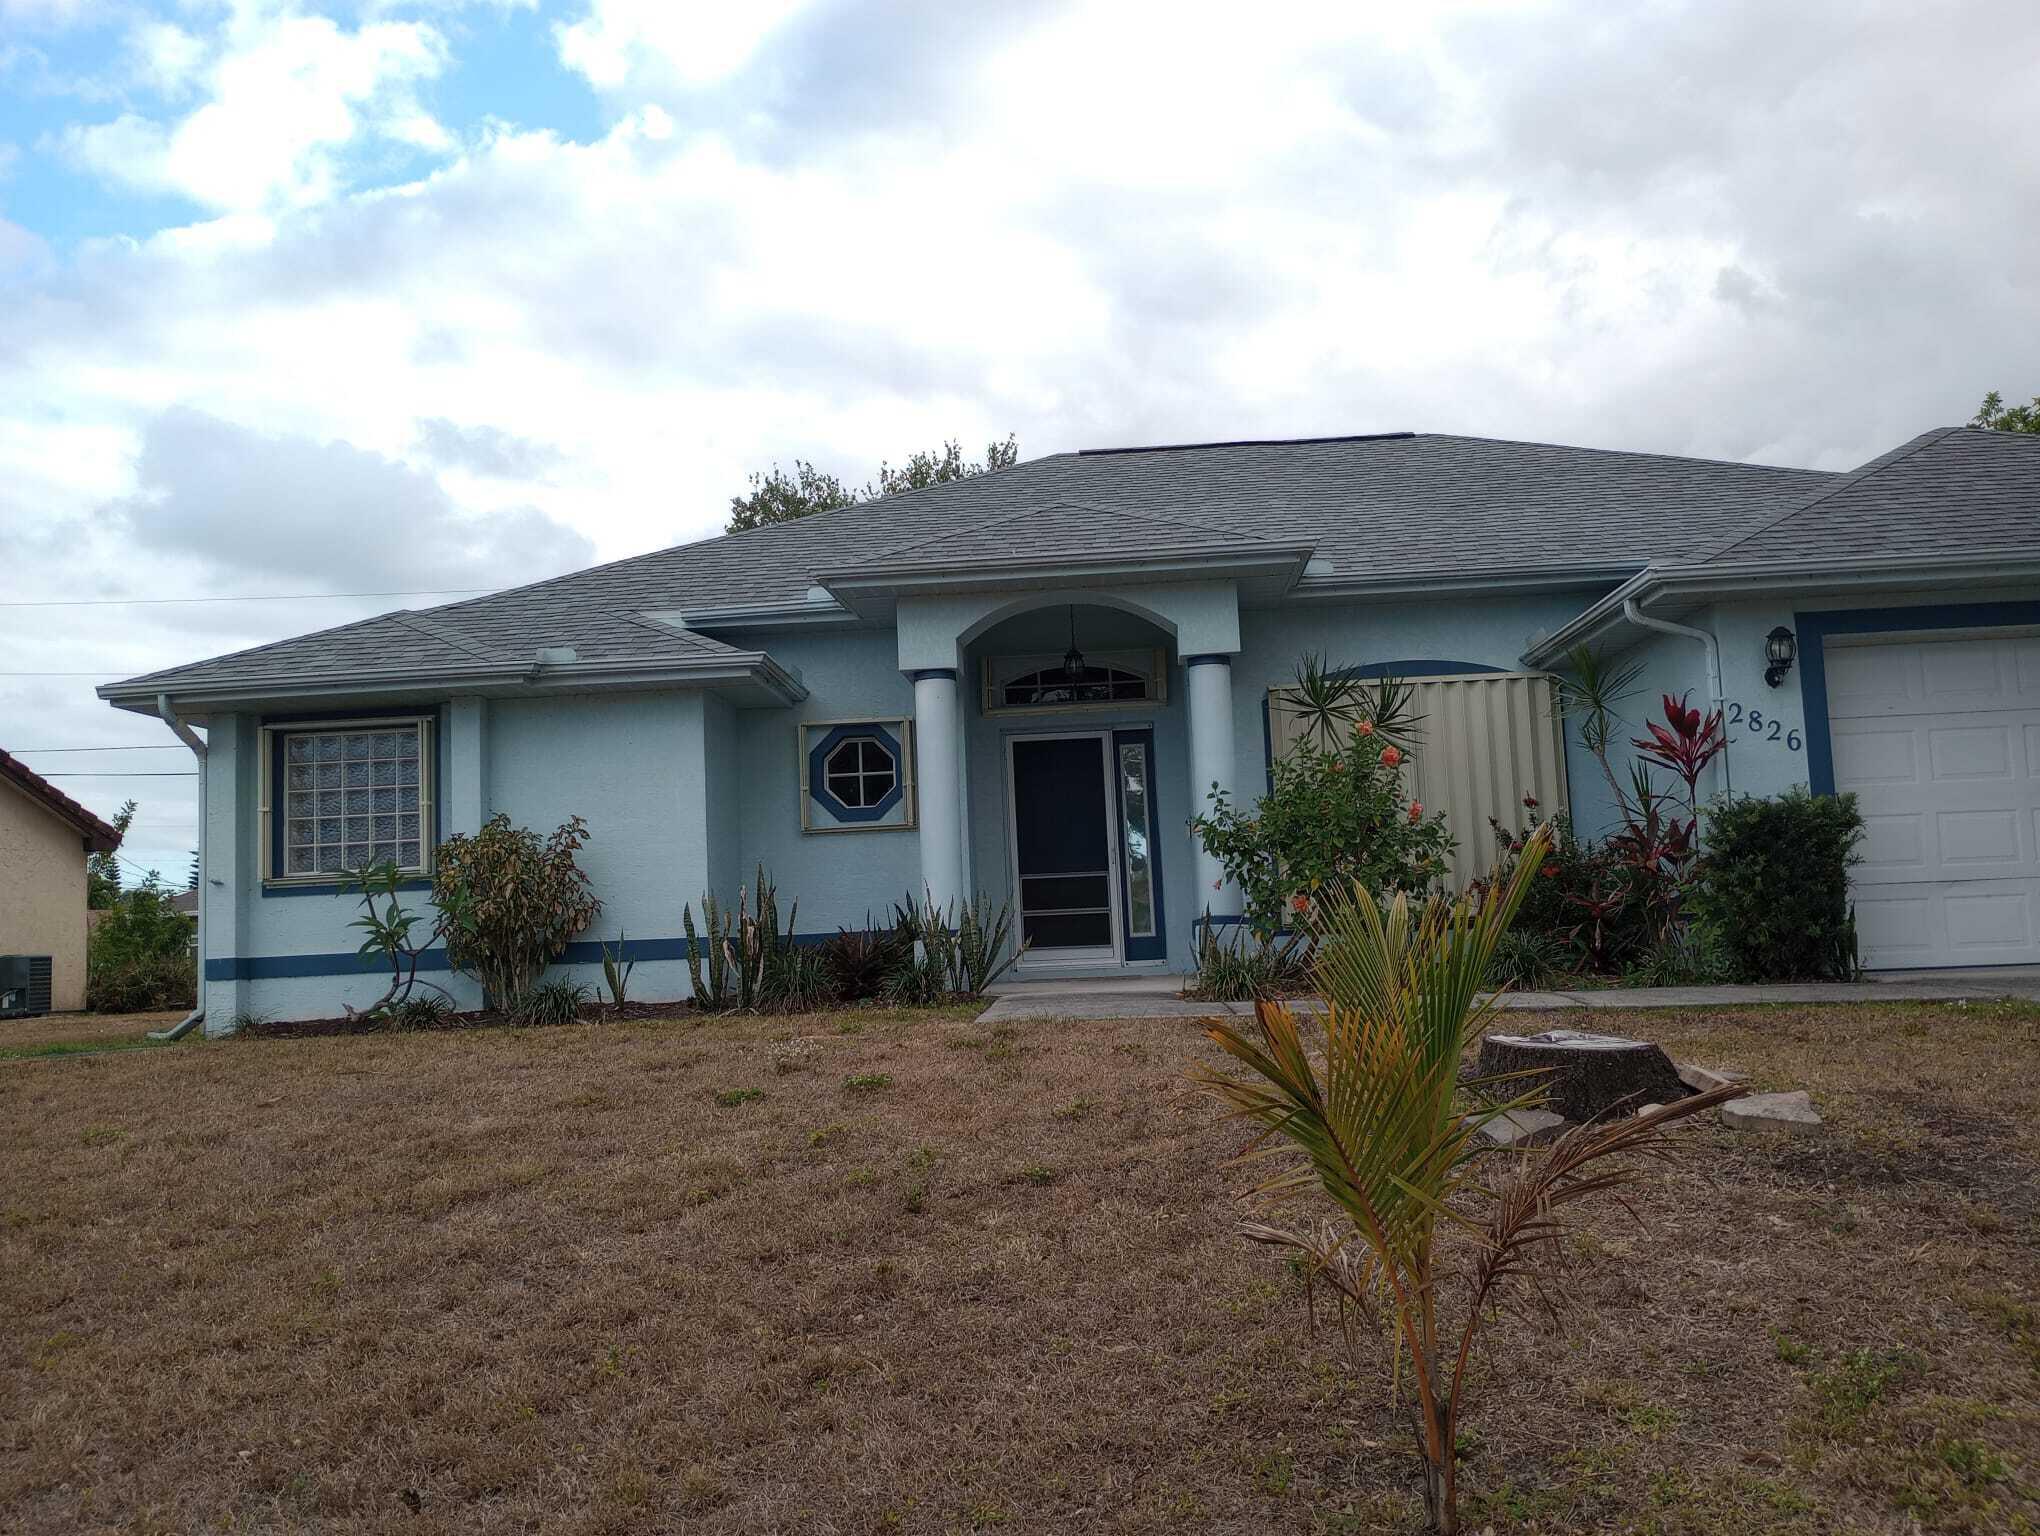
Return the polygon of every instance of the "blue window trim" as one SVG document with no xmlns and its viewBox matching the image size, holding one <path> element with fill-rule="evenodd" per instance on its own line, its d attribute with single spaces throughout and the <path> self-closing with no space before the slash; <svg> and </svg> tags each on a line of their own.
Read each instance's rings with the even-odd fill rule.
<svg viewBox="0 0 2040 1536">
<path fill-rule="evenodd" d="M 432 820 L 429 852 L 436 849 L 443 837 L 443 787 L 449 767 L 443 706 L 279 713 L 258 718 L 259 730 L 280 728 L 342 726 L 352 721 L 415 719 L 430 723 L 432 740 Z M 277 730 L 269 739 L 270 825 L 268 835 L 268 867 L 272 872 L 284 867 L 284 819 L 276 804 L 284 783 L 283 760 L 285 730 Z M 338 895 L 351 889 L 343 883 L 278 880 L 271 877 L 258 882 L 260 898 Z M 405 879 L 397 888 L 407 891 L 429 890 L 433 884 L 430 874 Z M 208 960 L 208 979 L 213 979 Z"/>
<path fill-rule="evenodd" d="M 1115 729 L 1110 737 L 1113 760 L 1114 803 L 1111 815 L 1121 841 L 1119 893 L 1122 912 L 1123 960 L 1130 963 L 1166 959 L 1166 923 L 1160 829 L 1162 822 L 1160 811 L 1161 797 L 1156 761 L 1153 727 Z M 1147 936 L 1132 937 L 1130 874 L 1123 854 L 1126 832 L 1117 758 L 1121 745 L 1139 745 L 1144 748 L 1147 772 L 1148 814 L 1147 830 L 1154 911 L 1153 932 Z"/>
<path fill-rule="evenodd" d="M 808 790 L 810 799 L 838 823 L 854 825 L 879 822 L 903 800 L 906 782 L 906 764 L 902 743 L 883 723 L 870 722 L 835 725 L 810 749 L 808 756 Z M 826 789 L 826 759 L 831 752 L 847 741 L 868 739 L 878 742 L 891 758 L 895 774 L 892 790 L 878 802 L 870 806 L 852 808 Z"/>
<path fill-rule="evenodd" d="M 1835 786 L 1823 643 L 1830 636 L 2032 625 L 2040 624 L 2040 600 L 1798 612 L 1793 616 L 1807 753 L 1808 785 L 1812 793 L 1833 795 Z"/>
</svg>

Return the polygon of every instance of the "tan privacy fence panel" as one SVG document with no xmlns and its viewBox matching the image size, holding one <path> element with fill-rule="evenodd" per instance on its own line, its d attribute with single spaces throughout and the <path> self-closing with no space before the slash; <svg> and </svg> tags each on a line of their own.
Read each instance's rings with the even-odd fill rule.
<svg viewBox="0 0 2040 1536">
<path fill-rule="evenodd" d="M 1477 673 L 1412 680 L 1414 711 L 1424 717 L 1416 747 L 1404 774 L 1409 791 L 1429 811 L 1442 811 L 1458 844 L 1450 876 L 1455 889 L 1493 869 L 1497 852 L 1489 817 L 1512 829 L 1524 823 L 1523 796 L 1534 795 L 1546 816 L 1567 806 L 1562 730 L 1555 708 L 1555 689 L 1549 676 L 1520 673 Z M 1303 731 L 1277 687 L 1269 697 L 1270 747 L 1278 758 L 1287 753 Z"/>
</svg>

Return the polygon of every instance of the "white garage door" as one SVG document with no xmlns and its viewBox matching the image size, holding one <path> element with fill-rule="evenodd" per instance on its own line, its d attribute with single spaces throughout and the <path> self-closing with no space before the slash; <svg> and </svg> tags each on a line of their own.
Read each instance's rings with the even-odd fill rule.
<svg viewBox="0 0 2040 1536">
<path fill-rule="evenodd" d="M 1824 647 L 1836 789 L 1856 793 L 1867 826 L 1853 885 L 1863 962 L 1872 968 L 2040 963 L 2040 635 L 2001 633 L 1856 644 L 1830 637 Z"/>
</svg>

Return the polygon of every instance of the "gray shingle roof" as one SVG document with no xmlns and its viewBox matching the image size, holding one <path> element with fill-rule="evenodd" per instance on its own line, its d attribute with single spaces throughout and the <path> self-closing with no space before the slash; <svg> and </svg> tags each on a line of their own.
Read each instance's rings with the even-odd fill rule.
<svg viewBox="0 0 2040 1536">
<path fill-rule="evenodd" d="M 1928 432 L 1842 476 L 1796 506 L 1735 537 L 1712 554 L 1713 561 L 1819 559 L 1841 556 L 1928 555 L 2040 548 L 2040 436 L 1964 427 L 1945 427 Z"/>
<path fill-rule="evenodd" d="M 1212 552 L 1248 554 L 1272 547 L 1268 540 L 1205 523 L 1124 508 L 1058 503 L 939 531 L 830 569 L 829 575 L 868 575 L 944 568 L 962 562 L 974 563 L 1045 558 L 1143 556 Z"/>
<path fill-rule="evenodd" d="M 800 601 L 818 573 L 925 560 L 948 564 L 1009 558 L 1023 536 L 1042 551 L 1153 548 L 1158 540 L 1227 547 L 1310 544 L 1338 576 L 1558 573 L 1697 555 L 1803 501 L 1834 477 L 1804 470 L 1442 435 L 1401 435 L 1068 453 L 802 520 L 679 546 L 489 596 L 421 611 L 391 614 L 130 680 L 169 688 L 287 674 L 327 677 L 393 661 L 458 670 L 486 657 L 506 663 L 529 659 L 539 646 L 574 646 L 583 660 L 710 657 L 733 650 L 714 640 L 633 617 L 644 610 L 707 609 Z"/>
</svg>

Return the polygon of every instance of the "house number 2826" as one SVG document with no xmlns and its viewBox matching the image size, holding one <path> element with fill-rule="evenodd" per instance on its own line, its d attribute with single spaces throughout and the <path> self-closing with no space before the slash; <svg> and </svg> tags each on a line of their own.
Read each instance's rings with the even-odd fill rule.
<svg viewBox="0 0 2040 1536">
<path fill-rule="evenodd" d="M 1800 730 L 1757 708 L 1747 708 L 1742 702 L 1730 700 L 1725 703 L 1725 724 L 1730 727 L 1743 726 L 1750 732 L 1750 739 L 1783 743 L 1789 750 L 1799 751 L 1803 744 Z"/>
</svg>

